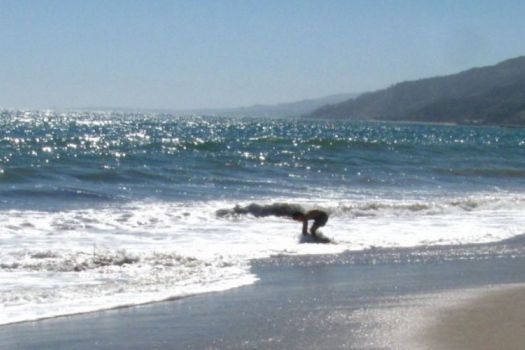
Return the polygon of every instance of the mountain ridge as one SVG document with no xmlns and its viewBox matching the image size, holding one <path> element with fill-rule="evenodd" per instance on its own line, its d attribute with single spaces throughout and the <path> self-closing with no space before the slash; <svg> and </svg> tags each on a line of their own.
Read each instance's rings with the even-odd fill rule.
<svg viewBox="0 0 525 350">
<path fill-rule="evenodd" d="M 305 116 L 313 118 L 398 121 L 449 122 L 472 124 L 512 124 L 525 125 L 525 56 L 521 56 L 490 66 L 473 68 L 454 74 L 409 81 L 401 82 L 384 89 L 363 94 L 353 99 L 339 103 L 324 106 Z"/>
<path fill-rule="evenodd" d="M 359 95 L 355 93 L 340 93 L 317 98 L 305 99 L 298 101 L 273 104 L 256 104 L 249 106 L 226 108 L 215 108 L 193 109 L 174 111 L 181 114 L 190 114 L 209 115 L 222 116 L 245 117 L 297 117 L 311 112 L 324 105 L 350 100 Z"/>
</svg>

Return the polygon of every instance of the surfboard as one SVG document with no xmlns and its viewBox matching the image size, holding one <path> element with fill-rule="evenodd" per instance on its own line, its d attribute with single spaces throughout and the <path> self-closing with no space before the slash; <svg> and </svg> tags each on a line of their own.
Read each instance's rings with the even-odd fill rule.
<svg viewBox="0 0 525 350">
<path fill-rule="evenodd" d="M 316 235 L 314 236 L 310 234 L 305 235 L 301 233 L 300 239 L 300 243 L 325 243 L 323 244 L 330 243 L 335 244 L 335 242 L 329 238 L 323 235 L 321 232 L 317 231 Z"/>
</svg>

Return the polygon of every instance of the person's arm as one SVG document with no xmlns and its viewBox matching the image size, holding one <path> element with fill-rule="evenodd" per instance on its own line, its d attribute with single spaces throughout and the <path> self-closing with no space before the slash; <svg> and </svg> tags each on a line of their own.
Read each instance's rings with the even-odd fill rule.
<svg viewBox="0 0 525 350">
<path fill-rule="evenodd" d="M 306 235 L 308 232 L 308 220 L 305 218 L 303 221 L 303 225 L 302 234 Z"/>
</svg>

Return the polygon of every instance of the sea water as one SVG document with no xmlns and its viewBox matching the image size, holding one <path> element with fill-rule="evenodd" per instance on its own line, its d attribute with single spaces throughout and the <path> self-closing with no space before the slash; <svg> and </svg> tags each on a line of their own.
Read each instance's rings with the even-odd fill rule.
<svg viewBox="0 0 525 350">
<path fill-rule="evenodd" d="M 0 324 L 150 302 L 227 289 L 255 282 L 258 278 L 250 272 L 250 260 L 281 254 L 330 254 L 374 248 L 452 245 L 493 242 L 521 235 L 525 230 L 525 130 L 507 128 L 277 119 L 244 119 L 92 112 L 6 111 L 0 113 Z M 300 238 L 301 224 L 284 217 L 243 214 L 217 215 L 252 204 L 260 206 L 285 205 L 324 210 L 330 215 L 327 225 L 320 230 L 337 244 L 305 244 Z"/>
</svg>

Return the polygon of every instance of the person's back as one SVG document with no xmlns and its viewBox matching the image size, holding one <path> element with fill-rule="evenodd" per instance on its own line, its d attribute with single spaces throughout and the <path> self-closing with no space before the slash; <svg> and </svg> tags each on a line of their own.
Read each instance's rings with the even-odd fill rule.
<svg viewBox="0 0 525 350">
<path fill-rule="evenodd" d="M 297 212 L 292 215 L 292 217 L 294 220 L 303 222 L 303 226 L 302 233 L 306 235 L 308 232 L 308 221 L 313 219 L 314 223 L 310 229 L 310 232 L 314 237 L 318 228 L 323 226 L 327 223 L 328 219 L 328 214 L 321 210 L 314 209 L 309 211 L 305 213 Z"/>
</svg>

